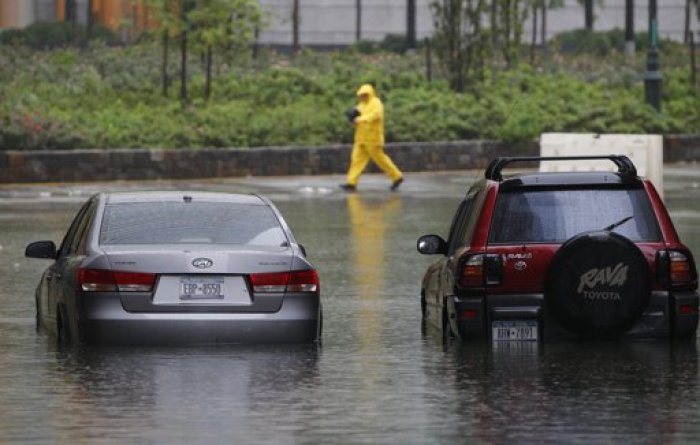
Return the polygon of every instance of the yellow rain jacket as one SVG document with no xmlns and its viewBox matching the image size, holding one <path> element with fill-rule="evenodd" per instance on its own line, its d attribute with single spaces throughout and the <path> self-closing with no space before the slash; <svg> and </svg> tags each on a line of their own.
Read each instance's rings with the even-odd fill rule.
<svg viewBox="0 0 700 445">
<path fill-rule="evenodd" d="M 355 144 L 362 144 L 370 146 L 384 146 L 384 116 L 383 105 L 372 86 L 368 84 L 364 84 L 357 90 L 356 94 L 359 98 L 360 95 L 366 94 L 370 97 L 368 101 L 359 101 L 357 108 L 360 114 L 355 120 L 356 124 L 354 138 Z"/>
</svg>

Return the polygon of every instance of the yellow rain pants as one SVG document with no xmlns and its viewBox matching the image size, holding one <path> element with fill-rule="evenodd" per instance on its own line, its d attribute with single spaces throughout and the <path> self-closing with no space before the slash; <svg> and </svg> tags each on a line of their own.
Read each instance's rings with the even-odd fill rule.
<svg viewBox="0 0 700 445">
<path fill-rule="evenodd" d="M 351 163 L 347 175 L 347 184 L 356 186 L 362 173 L 371 159 L 393 182 L 402 177 L 402 173 L 384 151 L 384 114 L 383 105 L 371 84 L 364 84 L 357 90 L 356 95 L 360 100 L 357 106 L 360 115 L 354 121 L 355 129 L 353 150 L 351 156 Z"/>
<path fill-rule="evenodd" d="M 393 182 L 402 177 L 402 173 L 385 153 L 383 145 L 368 145 L 355 143 L 351 155 L 351 161 L 347 176 L 347 184 L 356 186 L 362 173 L 371 159 Z"/>
</svg>

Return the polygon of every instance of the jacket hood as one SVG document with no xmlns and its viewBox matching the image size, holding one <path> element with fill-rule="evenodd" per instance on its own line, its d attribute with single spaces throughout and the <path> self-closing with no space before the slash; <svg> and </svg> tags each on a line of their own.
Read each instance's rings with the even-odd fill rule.
<svg viewBox="0 0 700 445">
<path fill-rule="evenodd" d="M 369 84 L 364 84 L 360 86 L 361 87 L 357 90 L 356 95 L 358 97 L 364 94 L 368 95 L 370 99 L 374 97 L 375 97 L 376 94 L 374 88 Z"/>
</svg>

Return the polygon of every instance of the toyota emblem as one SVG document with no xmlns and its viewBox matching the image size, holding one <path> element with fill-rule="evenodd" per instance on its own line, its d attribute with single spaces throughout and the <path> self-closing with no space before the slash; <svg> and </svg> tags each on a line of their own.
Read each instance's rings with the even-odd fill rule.
<svg viewBox="0 0 700 445">
<path fill-rule="evenodd" d="M 197 258 L 192 261 L 192 265 L 197 268 L 202 269 L 208 268 L 212 266 L 214 262 L 210 259 L 206 258 Z"/>
</svg>

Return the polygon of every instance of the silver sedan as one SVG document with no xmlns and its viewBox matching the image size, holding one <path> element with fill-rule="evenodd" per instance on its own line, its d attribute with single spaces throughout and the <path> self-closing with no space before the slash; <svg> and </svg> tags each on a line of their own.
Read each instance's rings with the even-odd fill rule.
<svg viewBox="0 0 700 445">
<path fill-rule="evenodd" d="M 36 293 L 37 321 L 63 341 L 94 343 L 239 343 L 262 342 L 310 342 L 319 340 L 322 322 L 319 281 L 316 271 L 306 258 L 304 248 L 297 242 L 279 211 L 272 202 L 262 196 L 222 193 L 168 192 L 103 193 L 92 196 L 78 211 L 59 248 L 51 241 L 40 241 L 29 244 L 25 253 L 27 257 L 52 259 L 54 263 L 44 272 Z"/>
</svg>

